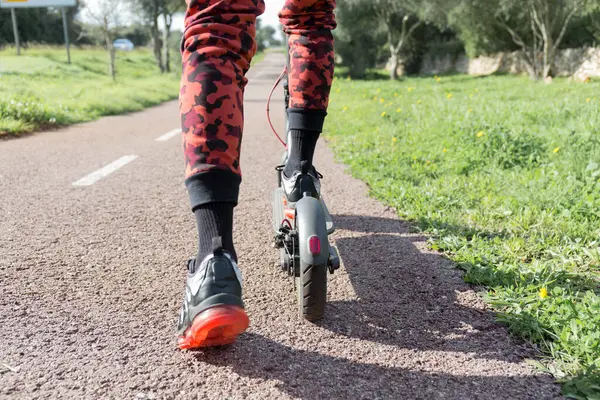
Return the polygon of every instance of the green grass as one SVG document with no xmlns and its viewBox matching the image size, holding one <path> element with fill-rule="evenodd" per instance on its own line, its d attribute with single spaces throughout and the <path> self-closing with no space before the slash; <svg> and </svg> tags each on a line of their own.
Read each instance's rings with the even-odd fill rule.
<svg viewBox="0 0 600 400">
<path fill-rule="evenodd" d="M 429 233 L 431 247 L 445 253 L 463 269 L 468 282 L 486 287 L 486 298 L 512 333 L 535 344 L 547 355 L 539 364 L 564 383 L 563 392 L 577 398 L 600 398 L 600 98 L 600 83 L 579 84 L 557 79 L 550 85 L 532 82 L 525 78 L 504 76 L 486 77 L 451 76 L 440 78 L 411 78 L 399 82 L 335 80 L 326 132 L 339 158 L 350 166 L 352 173 L 369 184 L 372 194 L 397 210 L 400 216 L 412 222 L 415 229 Z"/>
<path fill-rule="evenodd" d="M 16 135 L 40 129 L 92 120 L 104 115 L 110 115 L 135 111 L 178 97 L 179 69 L 176 58 L 173 63 L 173 74 L 160 74 L 154 62 L 151 52 L 145 49 L 140 49 L 127 53 L 118 52 L 116 61 L 117 79 L 115 83 L 108 75 L 107 53 L 101 49 L 89 49 L 83 50 L 75 48 L 71 50 L 72 64 L 68 66 L 64 48 L 28 48 L 18 58 L 13 49 L 6 49 L 0 52 L 0 135 Z"/>
</svg>

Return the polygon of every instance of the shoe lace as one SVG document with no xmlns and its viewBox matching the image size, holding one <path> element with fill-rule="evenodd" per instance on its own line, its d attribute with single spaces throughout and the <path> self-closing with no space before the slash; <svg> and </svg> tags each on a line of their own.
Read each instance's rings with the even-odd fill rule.
<svg viewBox="0 0 600 400">
<path fill-rule="evenodd" d="M 319 172 L 318 172 L 314 166 L 312 166 L 312 169 L 316 177 L 321 180 L 324 176 Z M 281 164 L 283 165 L 277 165 L 275 168 L 275 170 L 279 172 L 283 172 L 285 165 L 286 164 Z"/>
</svg>

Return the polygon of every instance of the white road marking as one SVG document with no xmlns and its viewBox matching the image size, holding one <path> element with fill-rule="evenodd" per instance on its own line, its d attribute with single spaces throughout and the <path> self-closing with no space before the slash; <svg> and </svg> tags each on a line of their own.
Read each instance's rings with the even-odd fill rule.
<svg viewBox="0 0 600 400">
<path fill-rule="evenodd" d="M 136 159 L 139 156 L 135 155 L 128 155 L 120 158 L 105 166 L 100 169 L 93 172 L 79 180 L 73 183 L 73 186 L 90 186 L 129 163 Z"/>
<path fill-rule="evenodd" d="M 162 141 L 166 141 L 180 134 L 181 133 L 181 129 L 177 128 L 178 129 L 174 129 L 166 133 L 155 139 L 155 141 L 161 142 Z"/>
</svg>

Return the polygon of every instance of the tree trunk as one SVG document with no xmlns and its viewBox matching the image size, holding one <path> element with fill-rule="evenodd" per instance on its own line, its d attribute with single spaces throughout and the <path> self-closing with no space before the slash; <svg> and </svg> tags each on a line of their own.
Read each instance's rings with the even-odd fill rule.
<svg viewBox="0 0 600 400">
<path fill-rule="evenodd" d="M 398 79 L 398 74 L 399 58 L 397 53 L 392 49 L 390 60 L 390 77 L 393 81 Z"/>
<path fill-rule="evenodd" d="M 105 26 L 105 39 L 107 50 L 109 57 L 109 74 L 114 82 L 116 80 L 115 56 L 115 48 L 114 48 L 112 39 L 110 34 L 108 31 L 109 27 Z"/>
<path fill-rule="evenodd" d="M 110 70 L 113 81 L 116 81 L 116 73 L 115 58 L 116 60 L 115 49 L 111 42 L 110 51 Z"/>
<path fill-rule="evenodd" d="M 543 63 L 542 74 L 541 79 L 545 79 L 550 76 L 551 70 L 553 66 L 554 62 L 554 53 L 553 48 L 554 46 L 552 38 L 549 34 L 547 40 L 544 41 L 543 52 Z"/>
<path fill-rule="evenodd" d="M 153 50 L 157 64 L 162 74 L 165 71 L 163 62 L 162 53 L 162 49 L 160 35 L 160 31 L 158 28 L 158 15 L 153 21 L 151 28 L 151 34 L 152 40 Z"/>
<path fill-rule="evenodd" d="M 172 16 L 165 13 L 163 13 L 163 18 L 165 26 L 165 29 L 163 37 L 163 41 L 164 63 L 164 71 L 168 73 L 170 72 L 170 56 L 169 52 L 170 40 L 170 29 L 172 22 Z"/>
</svg>

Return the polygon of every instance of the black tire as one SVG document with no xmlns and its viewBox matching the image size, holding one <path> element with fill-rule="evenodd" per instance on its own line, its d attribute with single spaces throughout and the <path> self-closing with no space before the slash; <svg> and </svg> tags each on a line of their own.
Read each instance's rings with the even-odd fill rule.
<svg viewBox="0 0 600 400">
<path fill-rule="evenodd" d="M 327 292 L 327 265 L 311 265 L 301 264 L 300 272 L 300 276 L 296 278 L 297 293 L 298 297 L 299 312 L 301 317 L 309 321 L 317 321 L 324 317 Z"/>
</svg>

